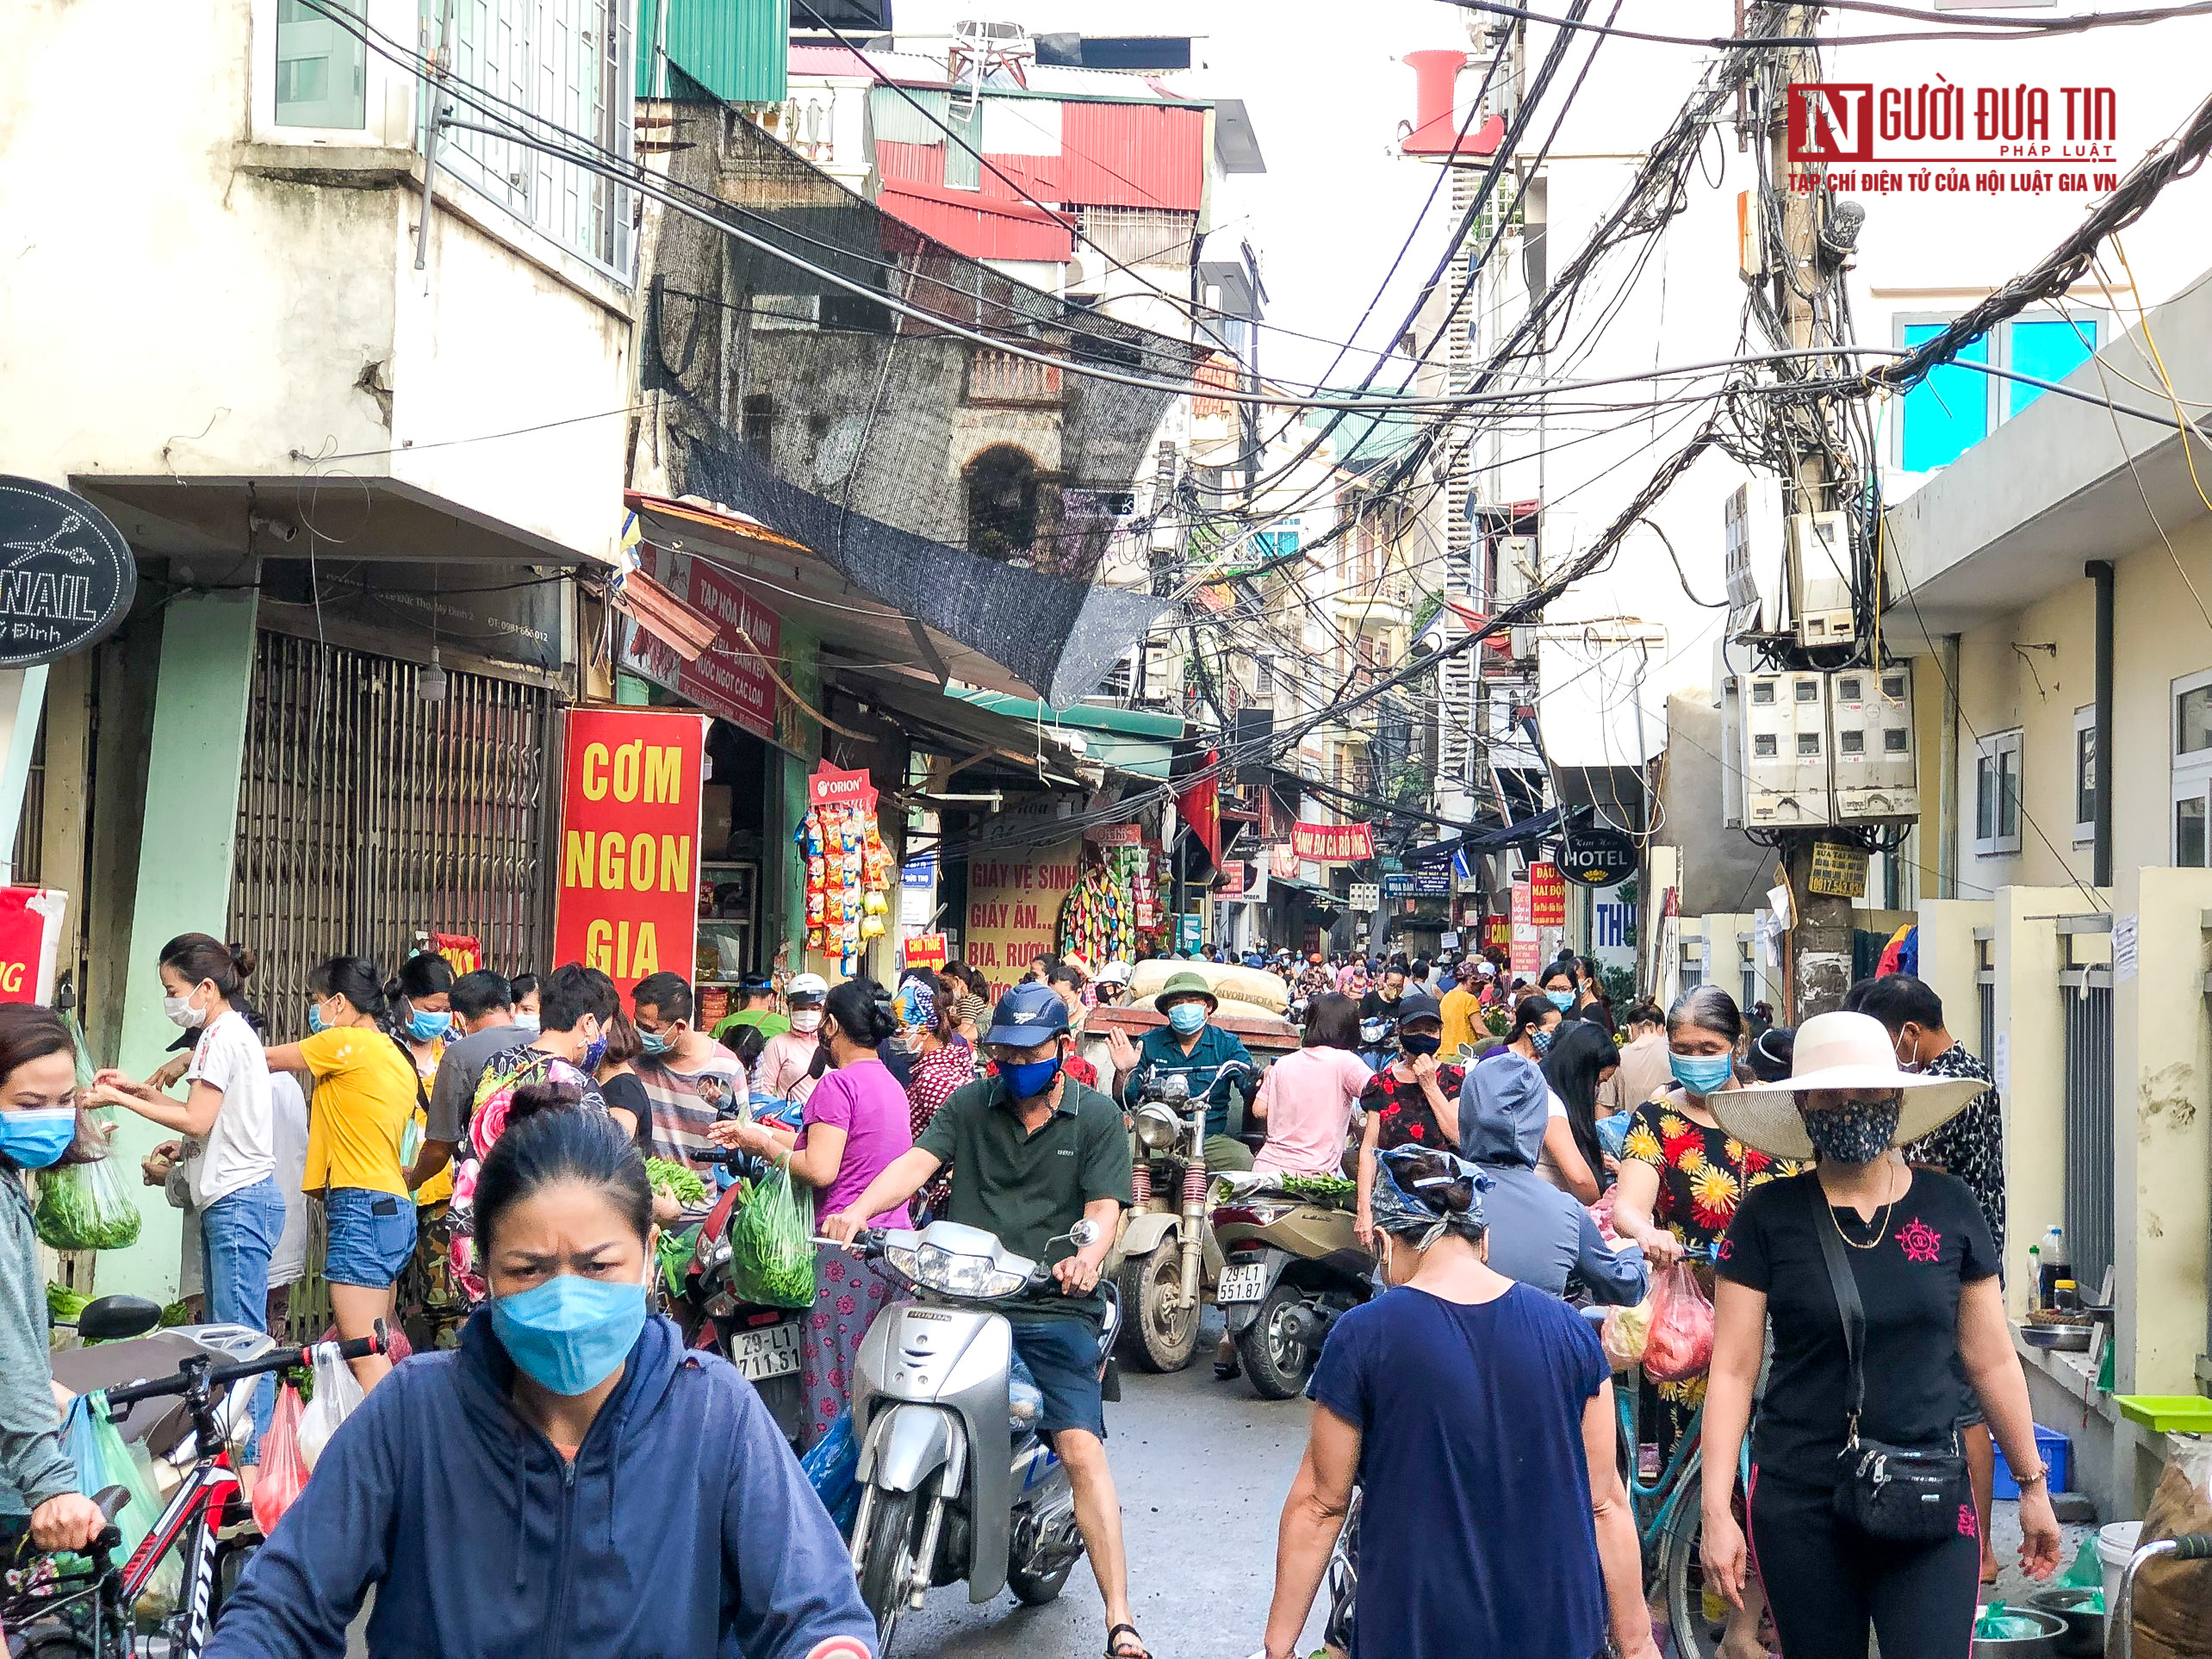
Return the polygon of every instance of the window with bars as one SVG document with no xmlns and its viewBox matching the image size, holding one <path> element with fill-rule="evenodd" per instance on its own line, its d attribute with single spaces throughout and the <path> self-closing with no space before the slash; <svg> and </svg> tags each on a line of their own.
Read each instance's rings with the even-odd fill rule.
<svg viewBox="0 0 2212 1659">
<path fill-rule="evenodd" d="M 596 146 L 626 161 L 631 158 L 634 93 L 633 3 L 627 0 L 456 0 L 453 74 L 512 117 L 529 117 L 541 137 Z M 450 129 L 440 139 L 440 165 L 564 248 L 627 280 L 632 259 L 631 199 L 628 189 L 592 171 L 491 134 Z M 422 0 L 425 37 L 435 38 L 444 0 Z M 482 122 L 482 117 L 463 108 L 460 118 Z"/>
</svg>

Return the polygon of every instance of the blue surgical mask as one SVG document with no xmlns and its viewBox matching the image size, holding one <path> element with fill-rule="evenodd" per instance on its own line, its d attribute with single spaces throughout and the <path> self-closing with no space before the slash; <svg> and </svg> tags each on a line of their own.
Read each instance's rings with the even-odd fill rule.
<svg viewBox="0 0 2212 1659">
<path fill-rule="evenodd" d="M 1544 993 L 1551 1003 L 1563 1012 L 1572 1010 L 1575 1001 L 1575 994 L 1570 991 L 1553 991 Z"/>
<path fill-rule="evenodd" d="M 517 1368 L 552 1394 L 570 1397 L 583 1395 L 604 1381 L 624 1363 L 637 1341 L 646 1316 L 645 1289 L 643 1282 L 617 1283 L 563 1273 L 527 1290 L 494 1299 L 490 1306 L 494 1331 Z"/>
<path fill-rule="evenodd" d="M 540 1021 L 537 1016 L 518 1015 L 512 1022 L 513 1028 L 522 1035 L 527 1040 L 534 1040 L 540 1033 Z"/>
<path fill-rule="evenodd" d="M 1055 1055 L 1041 1060 L 1001 1066 L 1001 1072 L 1006 1079 L 1012 1096 L 1018 1100 L 1032 1099 L 1042 1096 L 1050 1089 L 1061 1065 L 1059 1057 Z"/>
<path fill-rule="evenodd" d="M 320 1034 L 327 1028 L 320 1003 L 311 1004 L 308 1018 L 308 1028 L 311 1034 Z"/>
<path fill-rule="evenodd" d="M 1670 1072 L 1675 1082 L 1689 1092 L 1700 1096 L 1709 1095 L 1724 1088 L 1733 1074 L 1733 1063 L 1730 1055 L 1692 1056 L 1669 1054 Z"/>
<path fill-rule="evenodd" d="M 451 1025 L 450 1013 L 424 1010 L 413 1013 L 408 1026 L 408 1035 L 418 1042 L 432 1041 L 446 1035 Z"/>
<path fill-rule="evenodd" d="M 52 1165 L 64 1155 L 78 1137 L 78 1116 L 72 1107 L 0 1112 L 0 1152 L 22 1169 L 42 1169 Z"/>
<path fill-rule="evenodd" d="M 641 1030 L 638 1034 L 643 1052 L 648 1056 L 657 1057 L 665 1055 L 672 1046 L 668 1037 L 662 1033 Z"/>
<path fill-rule="evenodd" d="M 1186 1002 L 1175 1004 L 1168 1010 L 1167 1016 L 1170 1026 L 1177 1035 L 1187 1036 L 1201 1030 L 1207 1022 L 1209 1011 L 1204 1003 L 1197 1002 Z"/>
</svg>

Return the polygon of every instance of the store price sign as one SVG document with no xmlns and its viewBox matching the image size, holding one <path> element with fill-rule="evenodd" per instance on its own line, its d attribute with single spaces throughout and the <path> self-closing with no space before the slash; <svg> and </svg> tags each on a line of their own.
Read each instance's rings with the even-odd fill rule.
<svg viewBox="0 0 2212 1659">
<path fill-rule="evenodd" d="M 1549 862 L 1536 862 L 1529 867 L 1527 885 L 1531 898 L 1532 920 L 1537 928 L 1563 928 L 1566 923 L 1566 880 L 1558 866 Z"/>
<path fill-rule="evenodd" d="M 638 981 L 667 967 L 689 978 L 695 958 L 705 718 L 698 713 L 624 708 L 572 710 L 567 716 L 562 779 L 562 832 L 552 961 L 579 961 L 607 973 L 625 997 Z"/>
</svg>

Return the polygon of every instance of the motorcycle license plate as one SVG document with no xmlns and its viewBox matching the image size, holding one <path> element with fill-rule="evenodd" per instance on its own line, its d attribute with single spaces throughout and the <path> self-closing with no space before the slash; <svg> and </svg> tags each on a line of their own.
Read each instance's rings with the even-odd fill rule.
<svg viewBox="0 0 2212 1659">
<path fill-rule="evenodd" d="M 1220 1276 L 1217 1290 L 1217 1301 L 1221 1303 L 1256 1302 L 1262 1298 L 1265 1290 L 1265 1267 L 1263 1263 L 1226 1267 Z"/>
<path fill-rule="evenodd" d="M 786 1321 L 762 1329 L 738 1333 L 732 1353 L 733 1362 L 745 1378 L 757 1382 L 798 1372 L 801 1367 L 798 1325 Z"/>
</svg>

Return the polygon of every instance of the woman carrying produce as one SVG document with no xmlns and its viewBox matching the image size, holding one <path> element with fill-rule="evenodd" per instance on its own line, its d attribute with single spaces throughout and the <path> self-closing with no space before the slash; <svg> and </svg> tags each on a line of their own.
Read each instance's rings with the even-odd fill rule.
<svg viewBox="0 0 2212 1659">
<path fill-rule="evenodd" d="M 376 1320 L 394 1318 L 395 1282 L 413 1252 L 417 1219 L 401 1157 L 406 1131 L 422 1095 L 413 1055 L 385 1022 L 388 1014 L 381 983 L 371 965 L 356 957 L 337 956 L 320 963 L 309 975 L 308 1037 L 270 1048 L 265 1058 L 271 1070 L 308 1072 L 314 1078 L 304 1188 L 322 1196 L 328 1226 L 324 1273 L 339 1336 L 348 1340 L 370 1334 Z M 371 1389 L 392 1369 L 387 1357 L 373 1355 L 351 1363 L 364 1390 Z"/>
<path fill-rule="evenodd" d="M 97 1507 L 80 1492 L 74 1463 L 60 1445 L 59 1414 L 48 1360 L 50 1318 L 24 1172 L 94 1161 L 105 1154 L 98 1135 L 78 1114 L 74 1043 L 68 1028 L 50 1009 L 30 1003 L 0 1003 L 0 1250 L 6 1253 L 0 1276 L 0 1508 L 17 1516 L 28 1511 L 30 1542 L 41 1550 L 82 1550 L 107 1523 Z"/>
<path fill-rule="evenodd" d="M 254 953 L 202 933 L 190 933 L 167 941 L 158 957 L 165 1015 L 174 1024 L 198 1034 L 183 1078 L 190 1084 L 182 1104 L 155 1087 L 112 1070 L 101 1072 L 87 1097 L 90 1104 L 122 1106 L 184 1137 L 181 1165 L 198 1229 L 207 1319 L 266 1333 L 270 1259 L 285 1227 L 287 1203 L 275 1180 L 276 1139 L 271 1078 L 261 1042 L 239 1005 L 243 982 L 254 971 Z M 254 1389 L 253 1428 L 243 1457 L 251 1463 L 275 1401 L 274 1377 L 264 1376 Z"/>
<path fill-rule="evenodd" d="M 718 1354 L 686 1350 L 673 1322 L 648 1314 L 645 1289 L 656 1244 L 646 1172 L 633 1142 L 601 1111 L 537 1109 L 534 1088 L 511 1102 L 509 1125 L 482 1165 L 475 1194 L 476 1239 L 494 1300 L 470 1317 L 457 1351 L 420 1356 L 370 1395 L 331 1441 L 302 1494 L 247 1569 L 208 1647 L 208 1659 L 274 1659 L 341 1652 L 365 1594 L 377 1590 L 364 1641 L 369 1659 L 458 1659 L 544 1653 L 554 1629 L 565 1652 L 722 1656 L 740 1659 L 869 1659 L 874 1635 L 842 1543 L 757 1395 Z"/>
<path fill-rule="evenodd" d="M 1811 1172 L 1747 1193 L 1721 1245 L 1711 1382 L 1704 1425 L 1703 1550 L 1710 1583 L 1740 1602 L 1753 1546 L 1769 1585 L 1790 1587 L 1771 1598 L 1777 1634 L 1790 1659 L 1864 1659 L 1872 1633 L 1885 1659 L 1967 1659 L 1973 1639 L 1982 1548 L 1960 1437 L 1960 1376 L 1967 1378 L 2020 1487 L 2021 1563 L 2032 1577 L 2045 1578 L 2058 1566 L 2060 1538 L 2002 1297 L 1997 1249 L 1973 1191 L 1954 1176 L 1908 1165 L 1901 1150 L 1964 1110 L 1986 1089 L 1984 1080 L 1904 1072 L 1884 1026 L 1863 1013 L 1814 1016 L 1797 1031 L 1790 1079 L 1712 1095 L 1712 1109 L 1737 1140 L 1777 1159 L 1814 1158 Z M 1750 1419 L 1770 1314 L 1774 1359 L 1754 1433 L 1748 1541 L 1732 1507 L 1739 1449 Z M 1855 1449 L 1880 1451 L 1884 1476 L 1873 1484 Z M 1895 1512 L 1886 1500 L 1910 1480 L 1913 1498 Z"/>
<path fill-rule="evenodd" d="M 803 1127 L 797 1135 L 774 1125 L 732 1121 L 718 1122 L 708 1132 L 718 1145 L 739 1147 L 764 1158 L 787 1159 L 792 1177 L 821 1193 L 817 1213 L 836 1215 L 859 1197 L 882 1171 L 914 1145 L 908 1099 L 879 1058 L 878 1049 L 896 1028 L 886 996 L 874 980 L 859 977 L 827 992 L 813 1075 L 817 1080 L 805 1100 Z M 869 1324 L 892 1295 L 891 1283 L 872 1266 L 851 1253 L 825 1251 L 817 1253 L 814 1308 L 802 1351 L 802 1377 L 806 1394 L 810 1445 L 829 1429 L 847 1404 L 853 1364 Z M 910 1222 L 904 1207 L 871 1218 L 872 1227 L 905 1227 Z"/>
</svg>

